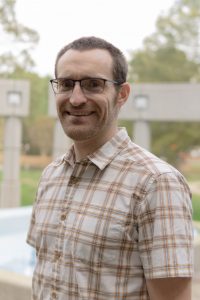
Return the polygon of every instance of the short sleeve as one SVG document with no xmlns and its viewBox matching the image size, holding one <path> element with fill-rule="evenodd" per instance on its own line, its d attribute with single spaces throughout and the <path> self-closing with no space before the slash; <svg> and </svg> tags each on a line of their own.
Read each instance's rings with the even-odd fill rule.
<svg viewBox="0 0 200 300">
<path fill-rule="evenodd" d="M 35 241 L 36 237 L 35 226 L 35 210 L 36 202 L 35 205 L 33 207 L 30 223 L 29 228 L 27 235 L 27 239 L 26 240 L 28 244 L 35 248 Z"/>
<path fill-rule="evenodd" d="M 188 186 L 184 179 L 181 175 L 171 172 L 162 174 L 151 179 L 148 184 L 146 191 L 146 195 L 140 205 L 138 220 L 139 227 L 139 248 L 140 256 L 144 270 L 145 277 L 149 279 L 157 278 L 178 277 L 191 277 L 193 269 L 193 235 L 192 212 L 191 194 Z"/>
</svg>

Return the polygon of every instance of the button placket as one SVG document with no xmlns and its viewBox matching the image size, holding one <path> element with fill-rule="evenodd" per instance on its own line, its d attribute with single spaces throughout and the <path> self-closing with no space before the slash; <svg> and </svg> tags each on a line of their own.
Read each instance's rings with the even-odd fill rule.
<svg viewBox="0 0 200 300">
<path fill-rule="evenodd" d="M 87 161 L 89 160 L 84 160 L 80 162 L 77 162 L 75 165 L 69 181 L 69 186 L 73 185 L 79 182 L 83 173 L 84 173 L 86 168 L 87 168 L 89 162 Z"/>
<path fill-rule="evenodd" d="M 52 299 L 56 299 L 57 298 L 57 294 L 55 290 L 54 289 L 51 293 L 51 295 Z"/>
<path fill-rule="evenodd" d="M 54 256 L 54 262 L 58 261 L 59 260 L 61 256 L 61 252 L 59 251 L 55 251 Z"/>
<path fill-rule="evenodd" d="M 67 214 L 68 213 L 65 212 L 61 213 L 61 218 L 60 216 L 61 221 L 64 221 L 66 219 L 67 215 Z"/>
</svg>

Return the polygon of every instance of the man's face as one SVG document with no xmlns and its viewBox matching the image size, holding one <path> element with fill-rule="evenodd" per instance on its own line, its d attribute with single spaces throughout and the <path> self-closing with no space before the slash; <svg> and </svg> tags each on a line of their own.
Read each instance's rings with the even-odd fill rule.
<svg viewBox="0 0 200 300">
<path fill-rule="evenodd" d="M 83 91 L 80 86 L 80 83 L 77 82 L 74 87 L 73 91 L 70 96 L 65 93 L 59 94 L 56 95 L 56 105 L 59 118 L 66 135 L 75 141 L 93 141 L 91 140 L 105 141 L 114 135 L 117 127 L 117 117 L 119 109 L 122 104 L 118 100 L 119 96 L 119 92 L 117 92 L 113 83 L 106 82 L 104 90 L 100 93 L 88 94 Z M 94 49 L 85 51 L 69 50 L 59 59 L 57 66 L 57 77 L 78 80 L 85 78 L 98 78 L 113 79 L 112 72 L 112 58 L 107 51 L 99 49 Z"/>
</svg>

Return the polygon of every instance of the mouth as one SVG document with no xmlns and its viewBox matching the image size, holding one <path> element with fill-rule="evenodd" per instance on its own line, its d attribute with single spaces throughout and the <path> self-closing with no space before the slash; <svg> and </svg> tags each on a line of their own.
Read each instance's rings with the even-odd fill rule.
<svg viewBox="0 0 200 300">
<path fill-rule="evenodd" d="M 70 116 L 79 117 L 86 117 L 91 115 L 95 112 L 89 111 L 66 111 L 65 113 Z"/>
</svg>

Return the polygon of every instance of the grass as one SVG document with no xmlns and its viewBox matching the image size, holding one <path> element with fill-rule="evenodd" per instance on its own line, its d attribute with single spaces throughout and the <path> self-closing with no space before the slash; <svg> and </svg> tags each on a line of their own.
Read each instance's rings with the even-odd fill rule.
<svg viewBox="0 0 200 300">
<path fill-rule="evenodd" d="M 19 158 L 21 159 L 20 163 L 21 163 L 20 177 L 21 189 L 21 205 L 23 206 L 32 205 L 35 200 L 38 184 L 42 171 L 46 165 L 47 166 L 52 160 L 53 159 L 49 156 L 35 156 L 23 155 Z M 4 177 L 3 176 L 1 168 L 1 167 L 3 163 L 2 153 L 0 151 L 0 185 Z"/>
<path fill-rule="evenodd" d="M 32 205 L 35 199 L 36 194 L 39 180 L 41 175 L 42 170 L 40 169 L 31 169 L 25 170 L 27 169 L 22 169 L 21 172 L 20 181 L 21 179 L 21 205 L 23 206 Z"/>
<path fill-rule="evenodd" d="M 200 160 L 191 160 L 187 162 L 189 163 L 185 163 L 182 170 L 181 171 L 186 178 L 188 182 L 200 182 Z M 200 194 L 193 194 L 192 198 L 193 212 L 193 220 L 196 221 L 200 221 Z"/>
<path fill-rule="evenodd" d="M 180 171 L 181 171 L 188 181 L 200 181 L 200 159 L 198 160 L 190 160 L 183 165 Z"/>
<path fill-rule="evenodd" d="M 200 195 L 195 195 L 197 194 L 193 195 L 192 201 L 193 207 L 193 220 L 196 221 L 200 221 Z"/>
<path fill-rule="evenodd" d="M 187 180 L 187 181 L 191 182 L 189 181 L 193 182 L 191 181 L 200 181 L 200 170 L 198 173 L 194 172 L 192 173 L 188 173 L 188 171 L 185 175 L 184 172 L 182 172 L 185 177 Z"/>
<path fill-rule="evenodd" d="M 32 205 L 35 199 L 35 197 L 37 190 L 39 179 L 41 175 L 42 170 L 40 169 L 32 169 L 26 170 L 22 169 L 20 174 L 21 190 L 21 205 L 23 206 Z M 0 186 L 3 179 L 3 175 L 1 170 L 0 173 Z"/>
</svg>

